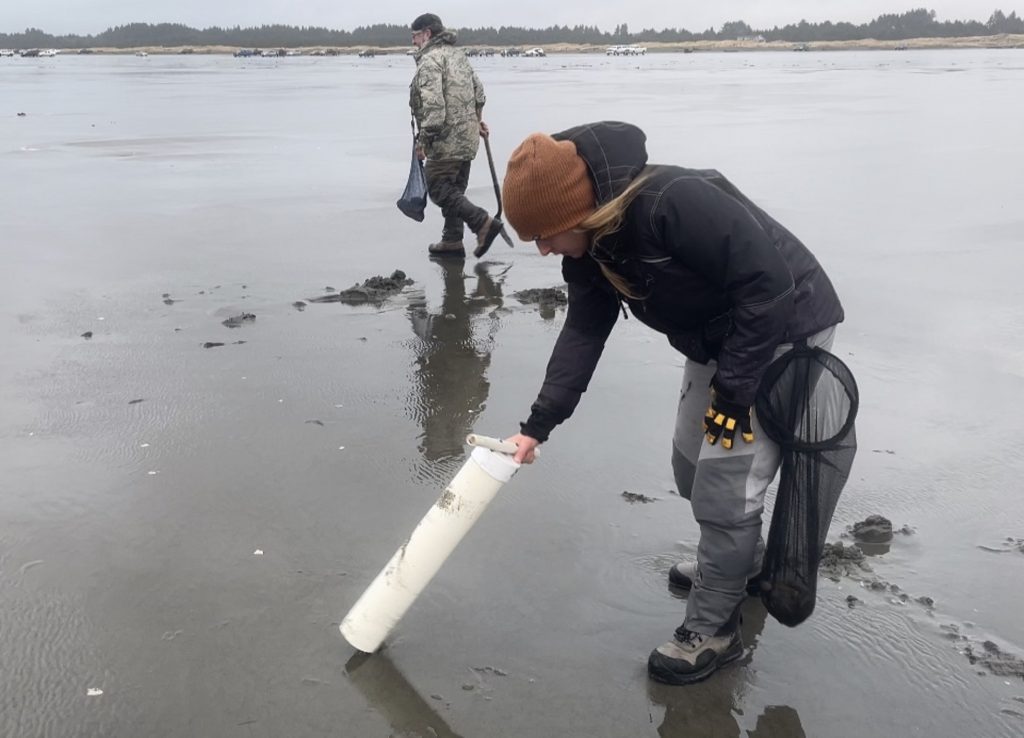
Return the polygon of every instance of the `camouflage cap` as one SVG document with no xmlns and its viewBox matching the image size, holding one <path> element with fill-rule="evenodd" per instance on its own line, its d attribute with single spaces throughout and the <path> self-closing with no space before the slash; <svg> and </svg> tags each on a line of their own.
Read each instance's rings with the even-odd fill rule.
<svg viewBox="0 0 1024 738">
<path fill-rule="evenodd" d="M 410 28 L 414 31 L 429 30 L 434 34 L 438 34 L 444 30 L 444 26 L 439 16 L 432 13 L 425 13 L 418 16 L 412 23 Z"/>
</svg>

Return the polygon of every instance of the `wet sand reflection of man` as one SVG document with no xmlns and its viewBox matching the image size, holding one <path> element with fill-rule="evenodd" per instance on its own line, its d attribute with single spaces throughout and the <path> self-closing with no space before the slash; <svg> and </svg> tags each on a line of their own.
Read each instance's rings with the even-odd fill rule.
<svg viewBox="0 0 1024 738">
<path fill-rule="evenodd" d="M 464 439 L 471 430 L 488 397 L 489 387 L 487 376 L 497 320 L 492 314 L 486 329 L 477 334 L 474 318 L 503 305 L 500 280 L 496 281 L 488 271 L 488 262 L 478 262 L 474 268 L 477 281 L 473 294 L 467 294 L 463 259 L 435 260 L 442 273 L 443 293 L 440 308 L 429 312 L 425 301 L 410 304 L 409 313 L 415 335 L 414 344 L 416 363 L 412 394 L 408 405 L 410 415 L 421 424 L 420 450 L 425 460 L 437 468 L 431 473 L 442 476 L 464 460 Z M 435 464 L 449 459 L 453 464 Z"/>
</svg>

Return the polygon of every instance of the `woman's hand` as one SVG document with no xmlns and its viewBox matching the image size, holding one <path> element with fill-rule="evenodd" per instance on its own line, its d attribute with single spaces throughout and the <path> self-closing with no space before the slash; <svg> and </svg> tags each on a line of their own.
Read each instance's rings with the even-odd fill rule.
<svg viewBox="0 0 1024 738">
<path fill-rule="evenodd" d="M 523 464 L 529 464 L 533 463 L 536 457 L 536 449 L 541 443 L 533 438 L 520 433 L 503 440 L 517 445 L 518 448 L 514 456 L 514 460 L 518 463 Z"/>
</svg>

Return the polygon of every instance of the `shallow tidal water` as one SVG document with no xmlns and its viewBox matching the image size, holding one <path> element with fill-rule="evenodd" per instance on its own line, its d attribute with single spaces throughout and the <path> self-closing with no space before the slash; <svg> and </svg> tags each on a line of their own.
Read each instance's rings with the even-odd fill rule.
<svg viewBox="0 0 1024 738">
<path fill-rule="evenodd" d="M 560 284 L 559 264 L 524 244 L 495 244 L 483 262 L 434 263 L 424 253 L 442 227 L 436 208 L 418 225 L 394 208 L 408 169 L 407 58 L 65 57 L 0 61 L 0 736 L 854 736 L 1016 736 L 1024 732 L 1024 678 L 970 660 L 988 642 L 1024 658 L 1024 503 L 1019 418 L 1024 417 L 1024 182 L 1021 178 L 1024 51 L 942 51 L 749 53 L 474 60 L 485 87 L 497 170 L 523 136 L 599 119 L 626 119 L 646 129 L 651 161 L 717 168 L 803 239 L 828 269 L 848 313 L 834 346 L 860 383 L 859 454 L 829 538 L 874 512 L 909 530 L 868 560 L 884 591 L 850 578 L 820 581 L 816 613 L 802 627 L 785 629 L 752 600 L 744 606 L 745 658 L 697 686 L 673 689 L 647 681 L 645 658 L 680 623 L 685 605 L 665 588 L 667 567 L 696 548 L 697 526 L 673 487 L 669 446 L 683 358 L 635 320 L 619 321 L 592 384 L 575 415 L 503 490 L 376 656 L 360 656 L 341 638 L 336 625 L 463 464 L 465 434 L 510 435 L 528 411 L 565 312 L 541 313 L 513 293 Z M 397 269 L 414 283 L 380 306 L 308 301 Z M 494 197 L 482 148 L 468 194 L 489 209 Z M 221 322 L 245 311 L 256 316 L 233 330 Z M 655 499 L 630 505 L 624 490 Z"/>
</svg>

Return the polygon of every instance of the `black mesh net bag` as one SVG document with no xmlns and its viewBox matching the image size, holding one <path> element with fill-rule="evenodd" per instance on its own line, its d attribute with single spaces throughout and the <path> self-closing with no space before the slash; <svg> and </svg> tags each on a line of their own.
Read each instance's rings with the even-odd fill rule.
<svg viewBox="0 0 1024 738">
<path fill-rule="evenodd" d="M 396 203 L 397 207 L 407 216 L 419 222 L 424 221 L 428 192 L 423 163 L 417 155 L 417 151 L 415 128 L 415 120 L 410 120 L 413 136 L 412 153 L 409 174 L 403 193 Z"/>
<path fill-rule="evenodd" d="M 413 151 L 407 183 L 401 196 L 396 203 L 397 207 L 407 216 L 419 222 L 424 221 L 427 198 L 427 185 L 422 162 L 417 158 L 414 142 Z"/>
<path fill-rule="evenodd" d="M 819 562 L 833 513 L 851 468 L 856 451 L 855 419 L 859 402 L 858 390 L 852 373 L 842 361 L 824 349 L 798 345 L 769 365 L 759 389 L 755 406 L 758 419 L 766 435 L 779 445 L 781 453 L 780 480 L 764 555 L 761 576 L 761 598 L 769 613 L 783 624 L 792 627 L 804 621 L 814 611 Z"/>
</svg>

